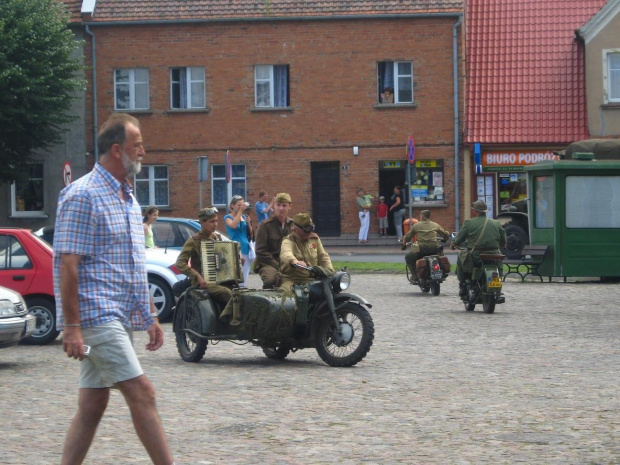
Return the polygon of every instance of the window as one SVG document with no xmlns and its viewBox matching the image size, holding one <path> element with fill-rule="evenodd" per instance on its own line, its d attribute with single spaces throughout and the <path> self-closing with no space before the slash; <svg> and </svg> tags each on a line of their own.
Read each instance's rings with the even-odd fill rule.
<svg viewBox="0 0 620 465">
<path fill-rule="evenodd" d="M 27 217 L 30 216 L 42 216 L 44 206 L 43 179 L 43 162 L 31 163 L 29 175 L 23 180 L 17 181 L 11 185 L 11 215 Z"/>
<path fill-rule="evenodd" d="M 565 207 L 567 228 L 620 228 L 620 176 L 566 176 L 566 194 Z"/>
<path fill-rule="evenodd" d="M 281 108 L 289 106 L 289 74 L 288 65 L 257 65 L 255 68 L 255 107 L 272 107 Z"/>
<path fill-rule="evenodd" d="M 554 178 L 550 176 L 539 176 L 535 178 L 535 203 L 534 207 L 535 213 L 535 228 L 553 228 L 555 219 L 554 218 L 555 207 L 554 202 Z"/>
<path fill-rule="evenodd" d="M 171 108 L 176 109 L 180 109 L 205 108 L 205 71 L 203 67 L 189 67 L 185 68 L 171 68 L 170 73 L 171 97 Z"/>
<path fill-rule="evenodd" d="M 147 166 L 143 165 L 141 171 L 134 178 L 134 191 L 139 204 L 142 206 L 150 205 L 161 206 L 169 206 L 169 190 L 168 167 L 165 165 L 157 165 Z"/>
<path fill-rule="evenodd" d="M 399 104 L 408 103 L 413 103 L 413 67 L 412 62 L 378 62 L 378 103 L 390 103 Z M 393 101 L 384 101 L 383 96 L 387 88 L 393 95 Z"/>
<path fill-rule="evenodd" d="M 187 224 L 179 222 L 162 221 L 161 219 L 152 224 L 152 228 L 154 237 L 155 245 L 160 248 L 173 247 L 181 249 L 187 240 L 194 235 L 200 230 L 200 226 L 194 228 Z"/>
<path fill-rule="evenodd" d="M 147 68 L 136 68 L 134 69 L 115 69 L 114 79 L 115 81 L 115 110 L 136 110 L 149 109 L 149 72 Z"/>
<path fill-rule="evenodd" d="M 604 74 L 605 78 L 605 103 L 620 103 L 620 50 L 606 50 L 603 52 L 605 56 L 604 62 L 606 67 Z"/>
<path fill-rule="evenodd" d="M 430 202 L 445 203 L 443 168 L 443 160 L 416 160 L 415 165 L 416 165 L 415 176 L 412 180 L 410 195 L 413 202 Z"/>
<path fill-rule="evenodd" d="M 34 267 L 25 250 L 17 239 L 11 235 L 0 235 L 0 269 L 31 269 Z"/>
<path fill-rule="evenodd" d="M 231 167 L 231 182 L 227 184 L 226 177 L 226 164 L 214 165 L 211 166 L 212 170 L 211 176 L 212 184 L 212 201 L 215 206 L 227 206 L 233 195 L 241 195 L 246 201 L 246 172 L 245 165 L 241 164 L 233 164 Z"/>
</svg>

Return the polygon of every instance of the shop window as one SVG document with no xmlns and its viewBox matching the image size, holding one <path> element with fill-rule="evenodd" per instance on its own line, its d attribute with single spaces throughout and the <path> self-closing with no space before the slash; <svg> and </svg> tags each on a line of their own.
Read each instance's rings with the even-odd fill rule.
<svg viewBox="0 0 620 465">
<path fill-rule="evenodd" d="M 257 65 L 255 68 L 255 106 L 261 108 L 285 108 L 289 106 L 289 69 L 288 65 Z"/>
<path fill-rule="evenodd" d="M 170 71 L 171 97 L 171 109 L 201 109 L 206 107 L 205 102 L 205 69 L 202 67 L 184 67 L 182 68 L 172 68 Z"/>
<path fill-rule="evenodd" d="M 143 165 L 141 171 L 134 177 L 134 191 L 139 204 L 142 206 L 152 205 L 157 206 L 169 206 L 169 190 L 168 165 Z"/>
<path fill-rule="evenodd" d="M 445 203 L 444 180 L 443 160 L 417 160 L 415 163 L 416 166 L 415 177 L 412 181 L 410 195 L 413 202 L 428 202 Z"/>
<path fill-rule="evenodd" d="M 535 203 L 534 207 L 535 213 L 535 228 L 553 228 L 555 219 L 554 218 L 555 213 L 554 196 L 554 178 L 550 176 L 540 176 L 535 178 Z"/>
<path fill-rule="evenodd" d="M 500 211 L 509 211 L 513 205 L 520 201 L 525 202 L 527 198 L 527 175 L 524 173 L 500 173 L 498 176 L 498 193 L 500 205 Z M 517 206 L 518 211 L 520 207 Z"/>
<path fill-rule="evenodd" d="M 213 205 L 220 207 L 225 207 L 227 212 L 227 207 L 230 199 L 235 195 L 241 195 L 247 202 L 246 193 L 246 167 L 242 164 L 235 164 L 231 165 L 231 169 L 230 182 L 227 182 L 226 175 L 226 164 L 215 164 L 211 166 L 212 199 Z"/>
<path fill-rule="evenodd" d="M 620 176 L 566 176 L 566 196 L 565 200 L 566 222 L 567 228 L 583 228 L 590 229 L 595 228 L 608 229 L 620 228 Z"/>
<path fill-rule="evenodd" d="M 40 216 L 43 214 L 44 202 L 44 195 L 43 162 L 29 164 L 29 175 L 24 179 L 16 182 L 11 185 L 11 215 L 24 217 L 33 216 Z"/>
<path fill-rule="evenodd" d="M 378 62 L 378 104 L 400 104 L 413 103 L 413 63 L 408 61 L 398 62 Z"/>
<path fill-rule="evenodd" d="M 144 110 L 149 109 L 149 70 L 146 68 L 133 68 L 131 69 L 115 69 L 114 76 L 114 88 L 115 110 Z"/>
</svg>

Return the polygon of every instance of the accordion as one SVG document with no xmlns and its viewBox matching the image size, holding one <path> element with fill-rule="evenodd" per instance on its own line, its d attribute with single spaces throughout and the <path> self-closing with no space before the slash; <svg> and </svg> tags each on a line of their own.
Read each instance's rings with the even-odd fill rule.
<svg viewBox="0 0 620 465">
<path fill-rule="evenodd" d="M 243 281 L 243 274 L 240 259 L 240 243 L 233 241 L 200 241 L 200 248 L 202 267 L 202 277 L 209 283 L 213 283 L 218 284 Z"/>
</svg>

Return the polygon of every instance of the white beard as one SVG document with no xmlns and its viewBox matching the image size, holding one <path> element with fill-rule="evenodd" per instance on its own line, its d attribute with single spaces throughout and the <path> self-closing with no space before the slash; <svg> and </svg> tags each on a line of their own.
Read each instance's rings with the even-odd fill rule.
<svg viewBox="0 0 620 465">
<path fill-rule="evenodd" d="M 123 150 L 121 160 L 123 165 L 127 172 L 127 177 L 137 175 L 141 170 L 141 162 L 137 160 L 133 161 L 129 158 L 128 154 Z"/>
</svg>

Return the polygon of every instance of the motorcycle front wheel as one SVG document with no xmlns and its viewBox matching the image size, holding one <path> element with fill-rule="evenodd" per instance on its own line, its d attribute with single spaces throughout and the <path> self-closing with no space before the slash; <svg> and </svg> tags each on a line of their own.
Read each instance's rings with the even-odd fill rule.
<svg viewBox="0 0 620 465">
<path fill-rule="evenodd" d="M 339 367 L 349 367 L 355 365 L 365 357 L 373 343 L 374 337 L 374 324 L 369 313 L 365 308 L 358 304 L 349 302 L 337 310 L 337 316 L 342 329 L 342 334 L 336 334 L 333 318 L 330 314 L 320 322 L 316 337 L 316 349 L 322 360 L 330 366 Z"/>
<path fill-rule="evenodd" d="M 496 302 L 496 298 L 495 294 L 483 294 L 482 299 L 483 310 L 484 312 L 489 314 L 494 313 Z"/>
<path fill-rule="evenodd" d="M 262 347 L 263 352 L 267 357 L 271 359 L 282 360 L 288 356 L 290 352 L 290 347 L 287 345 L 277 345 L 273 347 Z"/>
<path fill-rule="evenodd" d="M 197 307 L 185 305 L 180 316 L 179 326 L 175 334 L 177 349 L 179 354 L 184 361 L 197 363 L 202 359 L 207 349 L 208 340 L 199 338 L 182 330 L 186 328 L 192 329 L 201 327 L 201 318 Z"/>
</svg>

